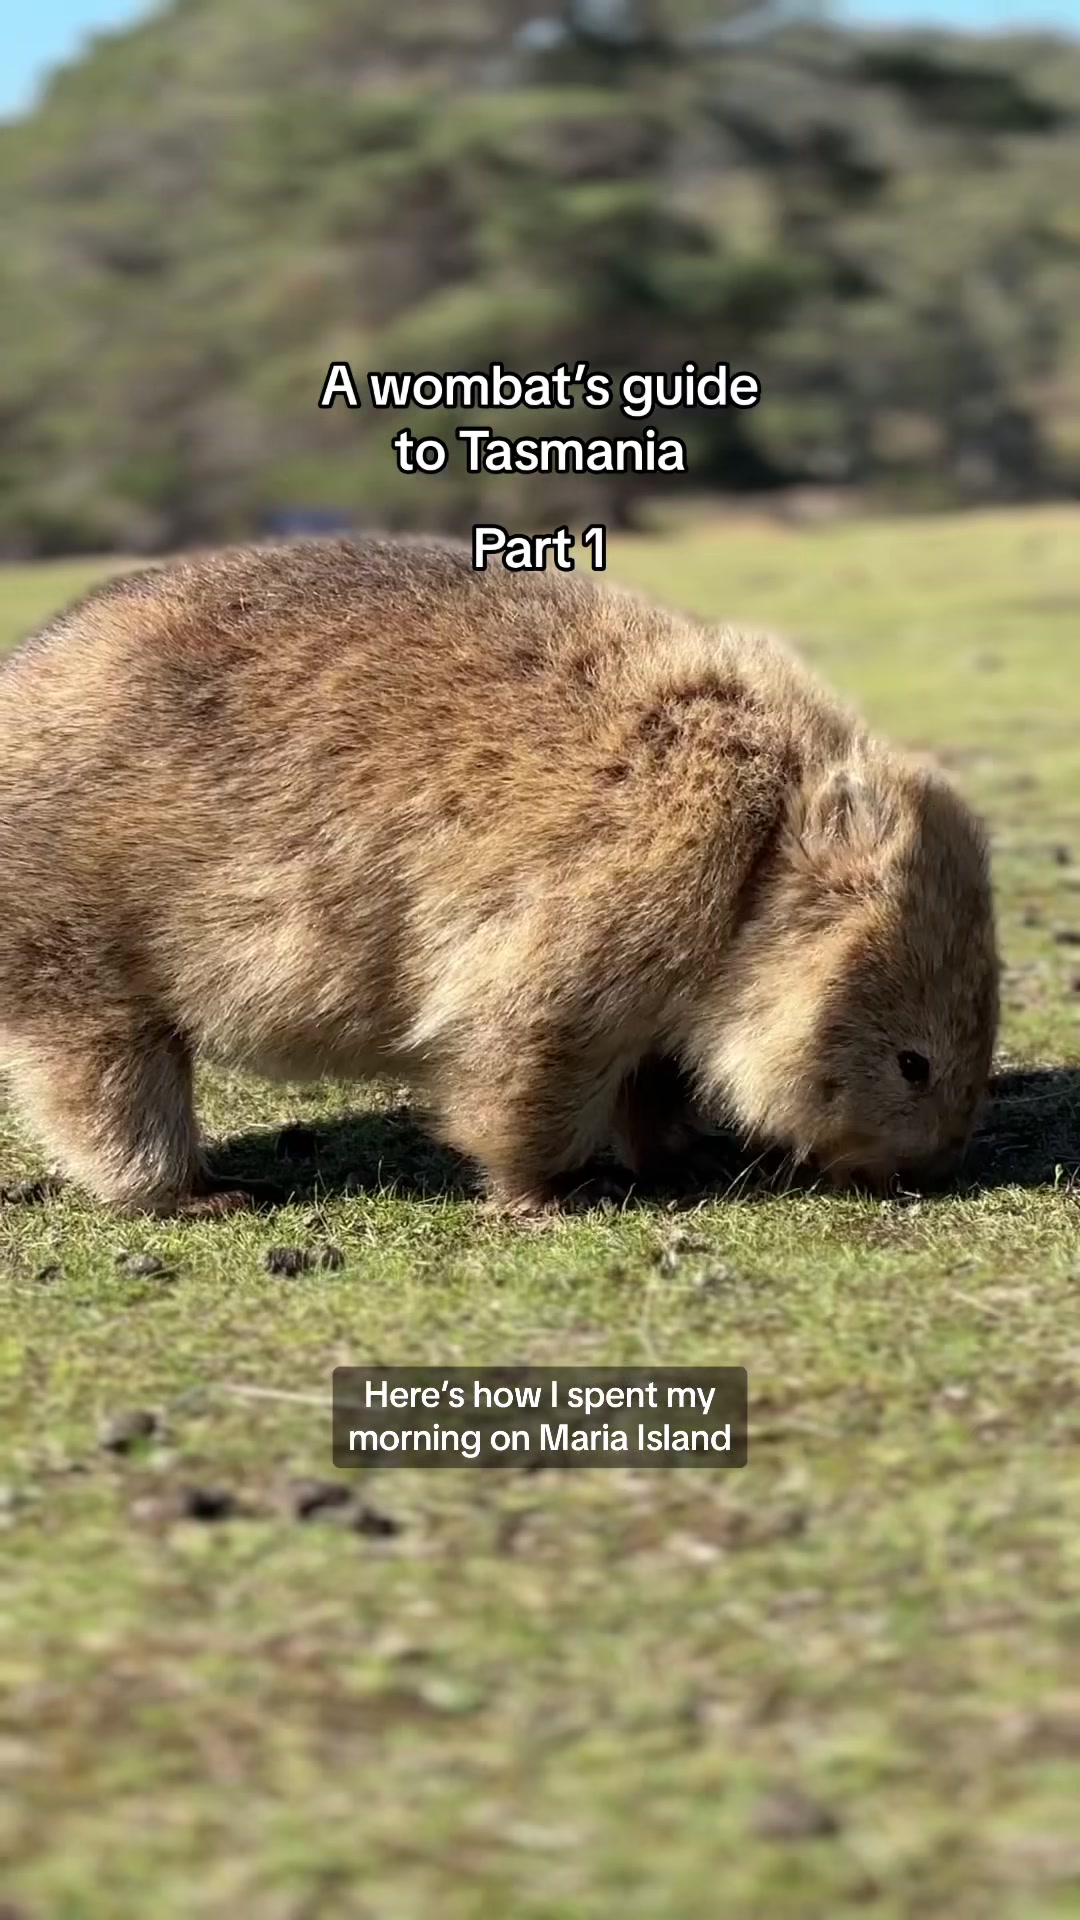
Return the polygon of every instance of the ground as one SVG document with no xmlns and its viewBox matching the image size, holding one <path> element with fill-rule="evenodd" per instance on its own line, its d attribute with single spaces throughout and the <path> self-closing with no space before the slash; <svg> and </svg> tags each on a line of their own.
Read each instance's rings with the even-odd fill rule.
<svg viewBox="0 0 1080 1920">
<path fill-rule="evenodd" d="M 699 1206 L 593 1211 L 539 1235 L 492 1223 L 460 1189 L 455 1166 L 425 1144 L 397 1089 L 281 1089 L 218 1076 L 203 1083 L 205 1121 L 237 1166 L 275 1165 L 301 1197 L 271 1214 L 215 1224 L 117 1224 L 74 1196 L 0 1208 L 0 1526 L 0 1853 L 10 1860 L 2 1914 L 21 1920 L 460 1920 L 820 1920 L 1043 1920 L 1080 1913 L 1080 1180 L 1080 511 L 792 529 L 744 518 L 613 544 L 609 572 L 692 608 L 785 631 L 890 734 L 938 753 L 991 820 L 1007 977 L 1001 1072 L 965 1189 L 939 1198 L 864 1199 L 736 1188 Z M 744 1471 L 336 1472 L 329 1463 L 328 1372 L 346 1362 L 745 1364 L 751 1384 L 750 1464 Z M 103 571 L 103 567 L 9 568 L 0 602 L 8 641 Z M 267 1271 L 268 1248 L 333 1245 L 345 1262 L 288 1276 Z M 41 1171 L 33 1150 L 5 1122 L 0 1165 L 8 1181 Z M 350 1503 L 309 1512 L 309 1480 L 346 1486 Z M 142 1409 L 158 1424 L 132 1439 L 121 1417 Z"/>
</svg>

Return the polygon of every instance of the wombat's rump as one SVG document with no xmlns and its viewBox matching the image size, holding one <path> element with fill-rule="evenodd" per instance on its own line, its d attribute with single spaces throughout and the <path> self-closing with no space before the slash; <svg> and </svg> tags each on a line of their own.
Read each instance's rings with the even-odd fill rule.
<svg viewBox="0 0 1080 1920">
<path fill-rule="evenodd" d="M 103 1199 L 124 1207 L 173 1209 L 205 1189 L 190 1087 L 193 1057 L 202 1053 L 282 1077 L 395 1075 L 426 1093 L 444 1137 L 475 1158 L 503 1202 L 533 1206 L 616 1134 L 629 1160 L 641 1159 L 641 1116 L 628 1129 L 620 1091 L 646 1056 L 677 1060 L 705 1106 L 833 1171 L 875 1174 L 932 1162 L 964 1142 L 989 1065 L 996 1014 L 996 963 L 983 837 L 949 786 L 873 742 L 770 642 L 707 628 L 576 576 L 477 574 L 457 547 L 373 540 L 226 551 L 120 579 L 50 625 L 0 670 L 0 1049 L 16 1100 L 62 1168 Z"/>
</svg>

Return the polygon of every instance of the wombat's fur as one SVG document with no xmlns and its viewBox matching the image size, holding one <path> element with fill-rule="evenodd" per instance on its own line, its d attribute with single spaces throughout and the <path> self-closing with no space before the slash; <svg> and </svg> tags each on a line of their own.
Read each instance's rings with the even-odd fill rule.
<svg viewBox="0 0 1080 1920">
<path fill-rule="evenodd" d="M 287 1078 L 391 1074 L 427 1093 L 443 1137 L 478 1161 L 500 1202 L 530 1208 L 614 1136 L 633 1165 L 648 1151 L 648 1118 L 624 1092 L 643 1059 L 677 1061 L 704 1107 L 836 1175 L 926 1168 L 964 1145 L 988 1070 L 996 1021 L 997 972 L 983 836 L 946 783 L 873 742 L 775 645 L 698 625 L 576 576 L 481 574 L 452 546 L 371 540 L 220 552 L 119 579 L 50 625 L 0 670 L 0 1053 L 18 1104 L 67 1174 L 120 1208 L 172 1210 L 206 1191 L 192 1101 L 192 1058 L 205 1054 Z"/>
</svg>

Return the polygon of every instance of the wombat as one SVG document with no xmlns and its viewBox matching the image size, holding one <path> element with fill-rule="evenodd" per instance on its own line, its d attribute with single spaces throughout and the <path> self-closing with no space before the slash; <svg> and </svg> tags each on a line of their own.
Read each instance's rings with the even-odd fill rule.
<svg viewBox="0 0 1080 1920">
<path fill-rule="evenodd" d="M 701 1109 L 839 1179 L 925 1174 L 963 1149 L 988 1074 L 997 1014 L 997 966 L 984 836 L 945 781 L 873 740 L 777 644 L 682 618 L 581 575 L 482 573 L 452 544 L 372 539 L 225 550 L 128 575 L 93 593 L 19 649 L 0 672 L 0 1057 L 18 1105 L 66 1175 L 121 1210 L 196 1211 L 231 1205 L 205 1173 L 193 1106 L 192 1061 L 203 1055 L 287 1079 L 392 1075 L 426 1094 L 440 1136 L 479 1163 L 496 1204 L 520 1211 L 547 1205 L 564 1177 L 613 1140 L 633 1172 L 649 1157 L 651 1116 L 632 1089 L 644 1061 L 671 1061 Z"/>
</svg>

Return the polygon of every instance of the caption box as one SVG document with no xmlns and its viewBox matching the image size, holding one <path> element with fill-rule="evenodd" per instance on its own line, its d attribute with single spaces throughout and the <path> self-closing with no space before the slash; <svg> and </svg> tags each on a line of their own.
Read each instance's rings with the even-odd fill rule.
<svg viewBox="0 0 1080 1920">
<path fill-rule="evenodd" d="M 333 1459 L 335 1467 L 678 1466 L 744 1467 L 748 1459 L 748 1382 L 745 1368 L 446 1368 L 428 1367 L 341 1367 L 333 1372 Z"/>
</svg>

